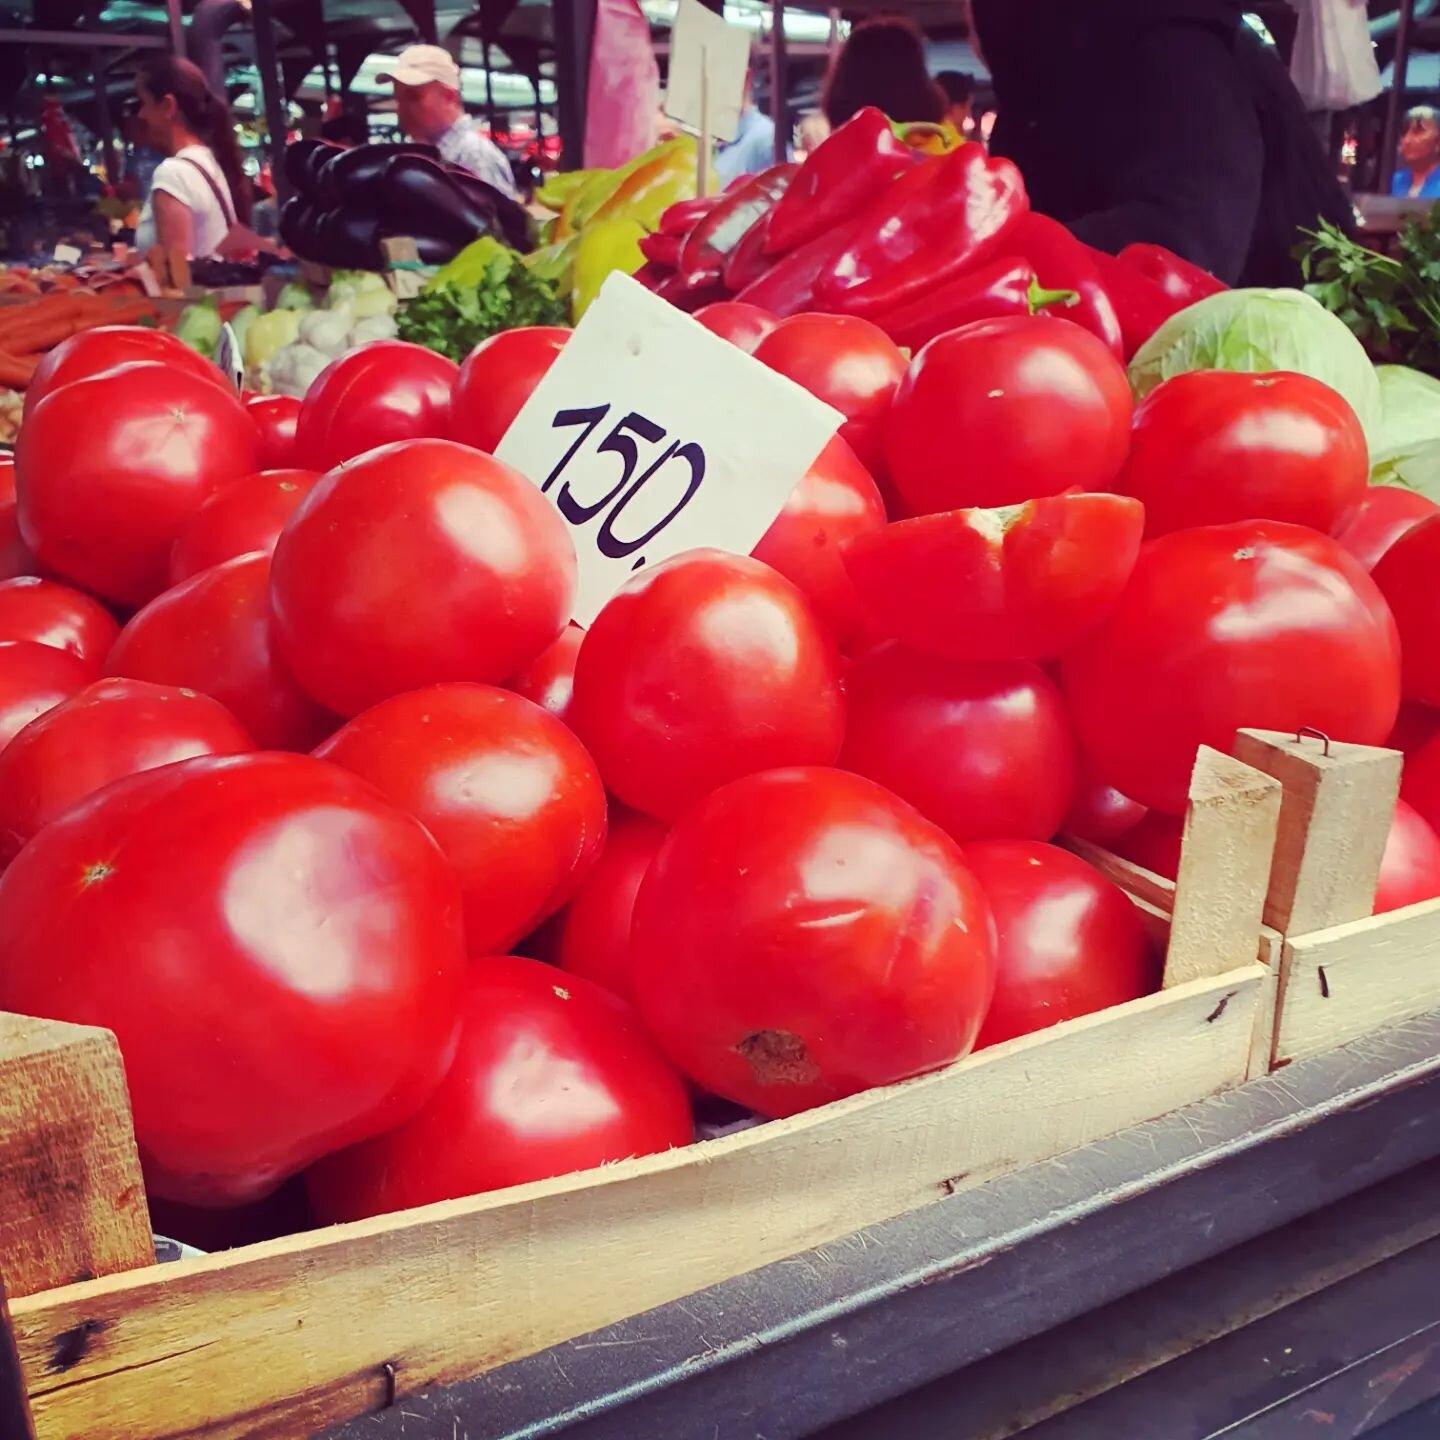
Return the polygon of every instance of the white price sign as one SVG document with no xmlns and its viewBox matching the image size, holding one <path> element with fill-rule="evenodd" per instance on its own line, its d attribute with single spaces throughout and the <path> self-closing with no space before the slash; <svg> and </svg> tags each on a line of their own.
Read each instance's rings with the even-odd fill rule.
<svg viewBox="0 0 1440 1440">
<path fill-rule="evenodd" d="M 600 293 L 495 450 L 496 456 L 538 485 L 570 526 L 580 568 L 574 619 L 586 627 L 633 572 L 687 550 L 705 546 L 748 555 L 779 513 L 791 491 L 843 422 L 839 412 L 705 328 L 619 271 L 608 277 Z"/>
<path fill-rule="evenodd" d="M 709 137 L 727 141 L 735 139 L 743 106 L 745 81 L 750 61 L 751 31 L 728 23 L 697 0 L 679 0 L 671 30 L 667 91 L 663 109 L 669 117 Z"/>
<path fill-rule="evenodd" d="M 231 325 L 227 322 L 221 326 L 220 332 L 215 351 L 215 360 L 217 365 L 232 381 L 237 391 L 244 389 L 244 367 L 238 339 Z"/>
</svg>

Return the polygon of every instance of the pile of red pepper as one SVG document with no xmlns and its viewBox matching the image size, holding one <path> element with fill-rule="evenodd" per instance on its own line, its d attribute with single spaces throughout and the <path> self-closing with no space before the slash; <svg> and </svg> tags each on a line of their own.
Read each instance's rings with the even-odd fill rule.
<svg viewBox="0 0 1440 1440">
<path fill-rule="evenodd" d="M 731 297 L 784 317 L 804 311 L 859 315 L 881 327 L 898 345 L 915 348 L 941 333 L 974 320 L 1046 310 L 1084 326 L 1127 360 L 1169 315 L 1225 287 L 1207 273 L 1157 245 L 1132 245 L 1113 258 L 1087 246 L 1057 222 L 1031 210 L 1017 167 L 972 143 L 932 156 L 906 145 L 879 109 L 865 108 L 831 134 L 801 165 L 784 164 L 736 181 L 723 193 L 675 203 L 661 218 L 657 232 L 639 241 L 647 262 L 636 278 L 688 312 Z"/>
</svg>

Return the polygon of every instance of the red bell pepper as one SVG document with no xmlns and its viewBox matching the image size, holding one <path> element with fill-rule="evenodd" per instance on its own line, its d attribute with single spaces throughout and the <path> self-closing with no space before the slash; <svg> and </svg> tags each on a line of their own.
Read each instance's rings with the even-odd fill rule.
<svg viewBox="0 0 1440 1440">
<path fill-rule="evenodd" d="M 814 289 L 822 308 L 868 317 L 925 293 L 936 285 L 1006 249 L 1007 233 L 1029 207 L 1019 170 L 1008 160 L 988 155 L 982 146 L 969 142 L 942 156 L 931 157 L 899 177 L 857 217 L 857 235 L 817 278 Z"/>
<path fill-rule="evenodd" d="M 677 269 L 687 285 L 696 288 L 719 285 L 726 259 L 755 223 L 769 213 L 790 183 L 799 167 L 793 164 L 775 165 L 747 179 L 746 183 L 726 192 L 716 206 L 707 212 L 685 237 Z"/>
<path fill-rule="evenodd" d="M 687 285 L 683 276 L 673 272 L 652 287 L 655 293 L 679 309 L 691 313 L 708 304 L 727 298 L 727 294 L 719 283 L 711 283 L 698 286 Z"/>
<path fill-rule="evenodd" d="M 777 204 L 765 245 L 765 253 L 776 258 L 804 244 L 864 207 L 897 176 L 914 165 L 919 157 L 895 133 L 888 119 L 878 108 L 866 106 L 830 134 L 805 161 L 786 195 Z"/>
<path fill-rule="evenodd" d="M 643 235 L 637 241 L 638 248 L 647 261 L 660 265 L 672 271 L 678 267 L 679 259 L 683 244 L 683 236 L 656 233 Z"/>
<path fill-rule="evenodd" d="M 1165 292 L 1161 285 L 1139 270 L 1106 253 L 1092 250 L 1091 258 L 1107 288 L 1121 328 L 1123 356 L 1127 363 L 1141 347 L 1169 317 L 1184 306 Z"/>
<path fill-rule="evenodd" d="M 853 240 L 858 232 L 858 218 L 841 223 L 828 233 L 820 235 L 782 257 L 760 277 L 734 296 L 736 300 L 756 305 L 782 318 L 806 311 L 834 309 L 818 302 L 815 292 L 817 278 Z"/>
<path fill-rule="evenodd" d="M 1075 292 L 1073 304 L 1055 306 L 1050 313 L 1082 326 L 1103 341 L 1119 359 L 1124 355 L 1122 328 L 1107 285 L 1094 258 L 1095 252 L 1072 234 L 1062 223 L 1033 211 L 1020 218 L 1006 235 L 1005 250 L 1032 263 L 1041 286 Z"/>
<path fill-rule="evenodd" d="M 652 292 L 657 292 L 661 286 L 673 277 L 673 271 L 666 267 L 658 265 L 652 262 L 647 262 L 631 277 Z"/>
<path fill-rule="evenodd" d="M 1169 298 L 1175 301 L 1177 310 L 1229 288 L 1207 271 L 1160 245 L 1145 243 L 1134 243 L 1119 251 L 1118 261 L 1154 281 Z"/>
<path fill-rule="evenodd" d="M 773 210 L 755 223 L 731 252 L 724 265 L 723 282 L 726 289 L 732 293 L 737 293 L 765 274 L 775 262 L 773 257 L 766 255 L 764 249 L 769 227 L 774 215 Z"/>
<path fill-rule="evenodd" d="M 723 196 L 717 194 L 696 197 L 675 202 L 661 214 L 658 224 L 658 233 L 684 237 L 706 213 L 719 203 Z"/>
</svg>

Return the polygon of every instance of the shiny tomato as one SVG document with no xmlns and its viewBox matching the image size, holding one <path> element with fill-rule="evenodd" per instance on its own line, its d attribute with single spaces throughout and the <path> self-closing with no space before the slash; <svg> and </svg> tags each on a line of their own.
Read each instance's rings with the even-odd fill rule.
<svg viewBox="0 0 1440 1440">
<path fill-rule="evenodd" d="M 478 344 L 462 365 L 453 391 L 451 438 L 492 454 L 504 435 L 573 332 L 563 327 L 534 326 L 503 331 Z"/>
<path fill-rule="evenodd" d="M 563 969 L 587 978 L 624 999 L 634 999 L 630 971 L 630 933 L 635 901 L 641 883 L 669 829 L 664 824 L 636 812 L 624 810 L 612 815 L 606 842 L 593 868 L 555 922 L 551 935 L 551 957 Z"/>
<path fill-rule="evenodd" d="M 503 952 L 566 902 L 597 857 L 605 837 L 607 800 L 595 765 L 569 728 L 539 707 L 512 693 L 486 686 L 449 683 L 386 699 L 345 724 L 314 753 L 363 777 L 394 804 L 422 822 L 455 868 L 462 887 L 467 945 L 472 956 Z"/>
<path fill-rule="evenodd" d="M 1399 702 L 1399 647 L 1395 624 L 1371 577 L 1338 543 L 1307 528 L 1270 521 L 1247 521 L 1172 533 L 1144 546 L 1128 586 L 1109 618 L 1064 661 L 1061 674 L 1084 751 L 1099 776 L 1140 803 L 1175 814 L 1183 813 L 1198 745 L 1205 744 L 1228 754 L 1237 729 L 1247 726 L 1293 733 L 1303 725 L 1318 728 L 1334 739 L 1380 745 L 1394 724 Z"/>
<path fill-rule="evenodd" d="M 325 1224 L 353 1220 L 548 1178 L 689 1144 L 694 1135 L 687 1089 L 631 1012 L 599 988 L 531 960 L 499 956 L 472 963 L 460 1005 L 460 1038 L 454 1061 L 439 1088 L 413 1118 L 390 1132 L 321 1161 L 307 1173 L 306 1182 L 316 1219 Z"/>
<path fill-rule="evenodd" d="M 1162 962 L 1146 931 L 1140 912 L 1123 891 L 1086 861 L 1058 847 L 1033 841 L 993 840 L 964 846 L 964 859 L 983 890 L 995 920 L 997 972 L 995 995 L 976 1043 L 978 1049 L 1139 998 L 1159 989 Z"/>
<path fill-rule="evenodd" d="M 608 788 L 625 803 L 663 819 L 673 819 L 693 801 L 739 776 L 781 765 L 832 762 L 839 753 L 844 721 L 836 651 L 801 593 L 789 581 L 756 560 L 697 549 L 640 572 L 610 600 L 586 635 L 577 664 L 572 711 L 573 726 L 594 756 Z"/>
<path fill-rule="evenodd" d="M 1148 812 L 1144 807 L 1097 778 L 1082 764 L 1077 780 L 1074 798 L 1061 826 L 1063 833 L 1095 844 L 1110 847 L 1122 836 L 1133 830 Z"/>
<path fill-rule="evenodd" d="M 1376 485 L 1367 487 L 1357 510 L 1348 522 L 1335 533 L 1339 542 L 1356 557 L 1367 570 L 1371 570 L 1398 539 L 1420 522 L 1437 514 L 1437 505 L 1419 493 L 1396 486 Z"/>
<path fill-rule="evenodd" d="M 323 370 L 305 396 L 297 426 L 294 465 L 323 472 L 378 447 L 402 440 L 449 437 L 451 425 L 451 395 L 460 370 L 452 360 L 420 346 L 399 341 L 378 341 L 349 352 Z"/>
<path fill-rule="evenodd" d="M 1401 796 L 1440 834 L 1440 737 L 1436 737 L 1422 744 L 1406 757 L 1402 774 Z"/>
<path fill-rule="evenodd" d="M 889 645 L 857 659 L 845 676 L 848 722 L 838 765 L 874 780 L 910 803 L 959 843 L 992 838 L 1048 839 L 1057 833 L 1075 795 L 1076 744 L 1059 690 L 1038 666 L 1022 661 L 973 664 L 943 660 Z"/>
<path fill-rule="evenodd" d="M 216 488 L 256 469 L 256 433 L 235 393 L 167 362 L 129 365 L 58 388 L 37 406 L 22 426 L 16 457 L 20 532 L 46 570 L 107 600 L 130 606 L 142 605 L 166 587 L 170 546 Z"/>
<path fill-rule="evenodd" d="M 1173 881 L 1177 877 L 1182 848 L 1183 820 L 1178 816 L 1147 810 L 1138 823 L 1116 838 L 1111 846 L 1115 853 L 1157 875 Z"/>
<path fill-rule="evenodd" d="M 396 811 L 354 776 L 310 757 L 268 754 L 193 759 L 119 780 L 68 811 L 33 838 L 0 879 L 0 1008 L 111 1029 L 119 1039 L 148 1188 L 163 1198 L 213 1205 L 241 1203 L 261 1196 L 319 1156 L 401 1122 L 436 1088 L 451 1058 L 465 962 L 457 887 L 450 868 L 418 822 Z"/>
<path fill-rule="evenodd" d="M 1126 585 L 1140 549 L 1145 514 L 1137 501 L 1114 495 L 1067 493 L 1001 509 L 972 509 L 938 513 L 895 523 L 847 542 L 844 561 L 876 631 L 928 652 L 964 660 L 1051 659 L 1069 650 L 1109 612 Z"/>
<path fill-rule="evenodd" d="M 1037 317 L 1010 317 L 974 322 L 934 338 L 911 362 L 886 421 L 884 446 L 887 474 L 910 511 L 918 515 L 961 508 L 1004 506 L 1070 489 L 1107 490 L 1123 464 L 1128 447 L 1133 400 L 1124 368 L 1102 341 L 1078 326 Z"/>
<path fill-rule="evenodd" d="M 694 319 L 711 331 L 752 355 L 758 346 L 780 323 L 778 317 L 759 306 L 740 301 L 718 301 L 702 307 L 694 312 Z"/>
<path fill-rule="evenodd" d="M 1115 483 L 1116 490 L 1144 501 L 1147 537 L 1196 526 L 1251 519 L 1283 520 L 1332 534 L 1351 520 L 1365 495 L 1369 461 L 1366 438 L 1354 410 L 1336 391 L 1307 375 L 1290 373 L 1257 374 L 1214 370 L 1175 375 L 1154 389 L 1136 409 L 1128 458 Z"/>
<path fill-rule="evenodd" d="M 288 518 L 321 477 L 316 471 L 283 469 L 263 471 L 231 482 L 210 496 L 177 538 L 171 552 L 169 570 L 171 584 L 237 556 L 255 552 L 272 553 Z"/>
<path fill-rule="evenodd" d="M 338 720 L 313 702 L 300 688 L 274 647 L 268 595 L 270 559 L 261 553 L 233 559 L 189 578 L 144 607 L 126 624 L 104 667 L 108 674 L 194 689 L 219 701 L 233 712 L 262 748 L 306 751 L 336 727 Z"/>
<path fill-rule="evenodd" d="M 1418 750 L 1432 738 L 1440 733 L 1440 711 L 1411 701 L 1402 701 L 1394 727 L 1384 743 L 1386 748 L 1400 750 L 1408 757 Z"/>
<path fill-rule="evenodd" d="M 391 695 L 450 680 L 502 683 L 537 658 L 558 636 L 570 618 L 577 565 L 567 526 L 534 485 L 493 458 L 453 442 L 432 440 L 392 446 L 327 475 L 306 497 L 281 536 L 274 558 L 272 600 L 280 646 L 300 682 L 317 701 L 350 716 Z"/>
<path fill-rule="evenodd" d="M 0 753 L 32 721 L 82 689 L 95 678 L 97 667 L 67 651 L 30 641 L 0 641 Z"/>
<path fill-rule="evenodd" d="M 883 430 L 895 391 L 907 369 L 904 355 L 879 326 L 858 317 L 806 313 L 779 321 L 752 351 L 756 359 L 788 377 L 839 411 L 846 419 L 839 432 L 868 471 L 874 471 L 881 463 Z"/>
<path fill-rule="evenodd" d="M 0 580 L 36 574 L 38 570 L 38 563 L 20 536 L 16 504 L 14 461 L 8 456 L 0 456 Z"/>
<path fill-rule="evenodd" d="M 840 645 L 853 640 L 866 625 L 863 609 L 842 557 L 842 546 L 854 539 L 884 530 L 886 521 L 884 503 L 873 480 L 844 439 L 834 436 L 793 490 L 777 518 L 750 553 L 799 586 Z"/>
<path fill-rule="evenodd" d="M 786 1115 L 943 1066 L 965 1054 L 975 1041 L 995 984 L 993 927 L 984 895 L 952 841 L 905 803 L 866 779 L 835 770 L 796 767 L 750 776 L 722 788 L 691 809 L 662 844 L 639 890 L 632 932 L 632 979 L 641 1014 L 673 1062 L 703 1089 L 768 1116 Z"/>
<path fill-rule="evenodd" d="M 1412 806 L 1401 800 L 1397 805 L 1383 855 L 1373 913 L 1378 914 L 1398 909 L 1440 896 L 1440 836 L 1428 821 Z"/>
<path fill-rule="evenodd" d="M 573 698 L 575 668 L 585 631 L 571 623 L 561 632 L 560 636 L 527 667 L 509 680 L 505 687 L 538 705 L 568 725 Z"/>
<path fill-rule="evenodd" d="M 42 358 L 26 390 L 24 416 L 27 421 L 36 406 L 52 392 L 75 381 L 112 370 L 124 364 L 151 362 L 211 383 L 234 395 L 228 380 L 214 364 L 167 331 L 135 326 L 105 326 L 82 331 L 57 345 Z"/>
<path fill-rule="evenodd" d="M 98 671 L 121 628 L 109 611 L 92 597 L 58 582 L 26 576 L 0 582 L 0 641 L 26 640 L 68 651 Z"/>
<path fill-rule="evenodd" d="M 256 428 L 258 439 L 258 467 L 262 470 L 289 469 L 295 466 L 298 421 L 303 402 L 296 397 L 279 395 L 258 395 L 246 399 L 245 408 Z"/>
<path fill-rule="evenodd" d="M 1384 554 L 1373 570 L 1374 579 L 1393 613 L 1400 637 L 1404 697 L 1429 706 L 1440 706 L 1440 572 L 1440 513 L 1404 532 Z"/>
<path fill-rule="evenodd" d="M 237 720 L 219 702 L 193 691 L 123 679 L 103 679 L 91 684 L 34 720 L 0 754 L 0 863 L 7 861 L 27 840 L 77 802 L 119 778 L 197 756 L 239 754 L 255 749 L 252 740 Z"/>
</svg>

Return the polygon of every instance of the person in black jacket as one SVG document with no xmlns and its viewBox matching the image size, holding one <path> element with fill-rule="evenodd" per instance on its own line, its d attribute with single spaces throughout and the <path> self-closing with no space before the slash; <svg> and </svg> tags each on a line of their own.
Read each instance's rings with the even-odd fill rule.
<svg viewBox="0 0 1440 1440">
<path fill-rule="evenodd" d="M 1020 165 L 1034 208 L 1059 219 L 1084 241 L 1112 253 L 1135 241 L 1162 244 L 1232 285 L 1299 284 L 1299 266 L 1291 256 L 1301 230 L 1324 218 L 1348 231 L 1354 226 L 1351 207 L 1310 126 L 1300 98 L 1281 63 L 1242 19 L 1243 0 L 970 0 L 972 34 L 993 76 L 999 113 L 990 148 Z"/>
</svg>

